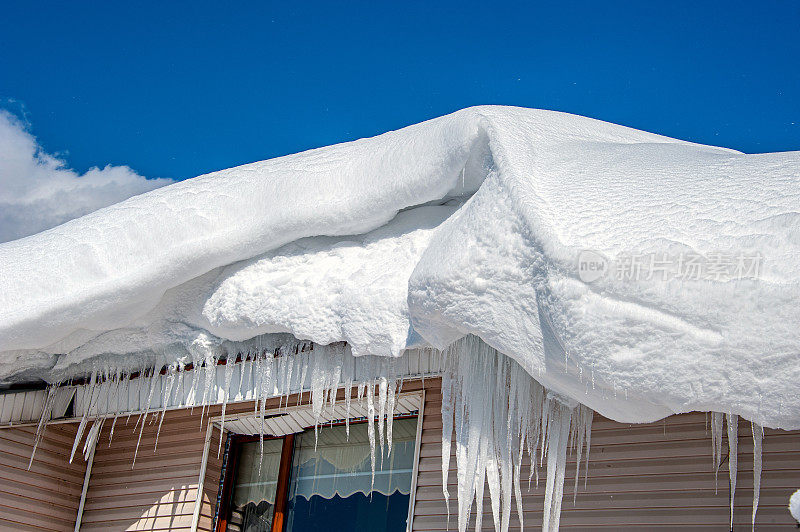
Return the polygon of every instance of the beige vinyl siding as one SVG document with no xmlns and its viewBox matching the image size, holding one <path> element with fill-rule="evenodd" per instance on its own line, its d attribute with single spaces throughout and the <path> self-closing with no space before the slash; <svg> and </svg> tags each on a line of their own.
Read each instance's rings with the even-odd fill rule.
<svg viewBox="0 0 800 532">
<path fill-rule="evenodd" d="M 190 530 L 192 522 L 207 427 L 207 416 L 202 423 L 199 408 L 192 415 L 188 409 L 167 412 L 155 448 L 160 413 L 150 415 L 144 429 L 135 464 L 132 468 L 139 432 L 133 430 L 139 416 L 123 416 L 118 419 L 110 446 L 108 440 L 111 422 L 107 419 L 97 445 L 82 523 L 81 531 L 114 530 Z M 207 469 L 207 479 L 204 483 L 203 503 L 198 530 L 210 530 L 221 466 L 216 453 L 220 431 L 215 431 L 212 438 Z M 210 413 L 214 415 L 218 412 L 213 408 Z"/>
<path fill-rule="evenodd" d="M 48 427 L 37 449 L 35 459 L 29 471 L 28 468 L 36 427 L 25 427 L 0 429 L 0 530 L 73 531 L 85 472 L 85 464 L 79 452 L 70 465 L 69 458 L 77 424 L 55 424 Z"/>
<path fill-rule="evenodd" d="M 727 530 L 729 517 L 728 474 L 727 461 L 720 469 L 716 493 L 711 454 L 710 432 L 706 430 L 706 416 L 702 412 L 672 416 L 665 421 L 639 425 L 622 424 L 594 415 L 588 485 L 584 488 L 583 467 L 575 504 L 572 499 L 576 456 L 569 455 L 561 521 L 562 529 L 594 530 L 599 529 L 651 530 L 655 528 L 691 530 Z M 792 492 L 800 487 L 800 432 L 787 432 L 766 429 L 763 447 L 763 474 L 756 530 L 794 530 L 794 525 L 787 509 L 788 499 Z M 416 532 L 447 530 L 447 510 L 444 504 L 441 486 L 441 394 L 437 381 L 430 381 L 426 396 L 413 528 Z M 753 486 L 751 423 L 742 421 L 739 426 L 739 463 L 735 502 L 735 530 L 750 530 Z M 541 529 L 545 468 L 539 468 L 539 487 L 534 483 L 527 491 L 527 482 L 523 483 L 523 501 L 525 530 Z M 450 530 L 457 528 L 456 470 L 453 446 L 449 477 L 450 505 Z M 484 502 L 483 529 L 493 530 L 488 488 Z M 528 478 L 529 466 L 526 458 L 522 472 L 523 478 Z M 516 512 L 512 520 L 512 529 L 520 530 Z M 723 456 L 728 453 L 725 438 Z"/>
</svg>

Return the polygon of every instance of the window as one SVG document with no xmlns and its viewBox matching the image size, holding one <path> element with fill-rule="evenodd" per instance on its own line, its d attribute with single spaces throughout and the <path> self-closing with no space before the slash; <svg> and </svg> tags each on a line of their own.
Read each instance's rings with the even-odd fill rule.
<svg viewBox="0 0 800 532">
<path fill-rule="evenodd" d="M 258 437 L 238 436 L 232 442 L 229 452 L 217 531 L 267 532 L 309 532 L 329 528 L 334 522 L 338 531 L 403 532 L 406 528 L 412 486 L 417 427 L 417 416 L 394 419 L 391 453 L 376 447 L 376 464 L 374 478 L 372 474 L 367 422 L 351 422 L 349 439 L 344 424 L 319 427 L 317 437 L 313 429 L 294 435 L 264 440 L 263 456 Z"/>
<path fill-rule="evenodd" d="M 229 530 L 271 531 L 275 504 L 283 443 L 283 439 L 270 439 L 264 441 L 263 456 L 258 442 L 243 443 L 239 448 L 234 484 L 230 506 Z"/>
</svg>

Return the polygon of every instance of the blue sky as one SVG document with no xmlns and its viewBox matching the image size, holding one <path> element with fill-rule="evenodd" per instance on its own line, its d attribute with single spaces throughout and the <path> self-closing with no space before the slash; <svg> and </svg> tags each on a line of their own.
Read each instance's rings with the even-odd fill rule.
<svg viewBox="0 0 800 532">
<path fill-rule="evenodd" d="M 492 103 L 563 110 L 685 139 L 753 152 L 800 150 L 800 1 L 775 2 L 529 2 L 499 6 L 486 2 L 319 3 L 125 2 L 106 3 L 56 2 L 4 2 L 0 19 L 0 104 L 23 117 L 44 151 L 57 154 L 80 174 L 93 165 L 127 165 L 143 176 L 181 179 L 218 169 L 384 132 L 472 105 Z"/>
</svg>

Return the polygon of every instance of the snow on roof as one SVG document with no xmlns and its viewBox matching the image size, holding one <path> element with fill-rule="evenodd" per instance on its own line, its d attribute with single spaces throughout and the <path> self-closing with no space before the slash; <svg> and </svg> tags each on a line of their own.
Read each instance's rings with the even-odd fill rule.
<svg viewBox="0 0 800 532">
<path fill-rule="evenodd" d="M 386 134 L 212 173 L 143 194 L 31 237 L 0 245 L 0 379 L 61 379 L 96 361 L 133 367 L 161 358 L 197 357 L 197 351 L 270 333 L 286 333 L 322 344 L 347 340 L 356 355 L 398 356 L 405 348 L 426 345 L 442 348 L 470 332 L 517 361 L 542 384 L 620 422 L 645 422 L 676 412 L 707 410 L 736 413 L 765 426 L 800 429 L 800 331 L 800 152 L 748 155 L 720 148 L 697 145 L 565 113 L 488 105 L 472 108 Z"/>
</svg>

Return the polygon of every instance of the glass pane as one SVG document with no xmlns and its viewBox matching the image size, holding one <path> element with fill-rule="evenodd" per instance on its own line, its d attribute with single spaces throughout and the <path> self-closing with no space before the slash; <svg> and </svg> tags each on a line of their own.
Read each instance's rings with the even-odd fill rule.
<svg viewBox="0 0 800 532">
<path fill-rule="evenodd" d="M 417 423 L 416 419 L 394 420 L 392 452 L 382 458 L 377 448 L 375 477 L 373 485 L 370 462 L 370 449 L 366 423 L 351 424 L 349 441 L 344 426 L 320 428 L 315 451 L 315 435 L 313 429 L 298 436 L 294 453 L 290 485 L 286 532 L 310 532 L 320 530 L 388 532 L 400 532 L 405 531 L 409 504 Z"/>
<path fill-rule="evenodd" d="M 227 529 L 231 531 L 258 532 L 270 532 L 272 525 L 273 513 L 283 440 L 279 439 L 264 440 L 263 457 L 260 452 L 260 444 L 258 441 L 241 444 L 231 506 L 231 515 Z"/>
</svg>

